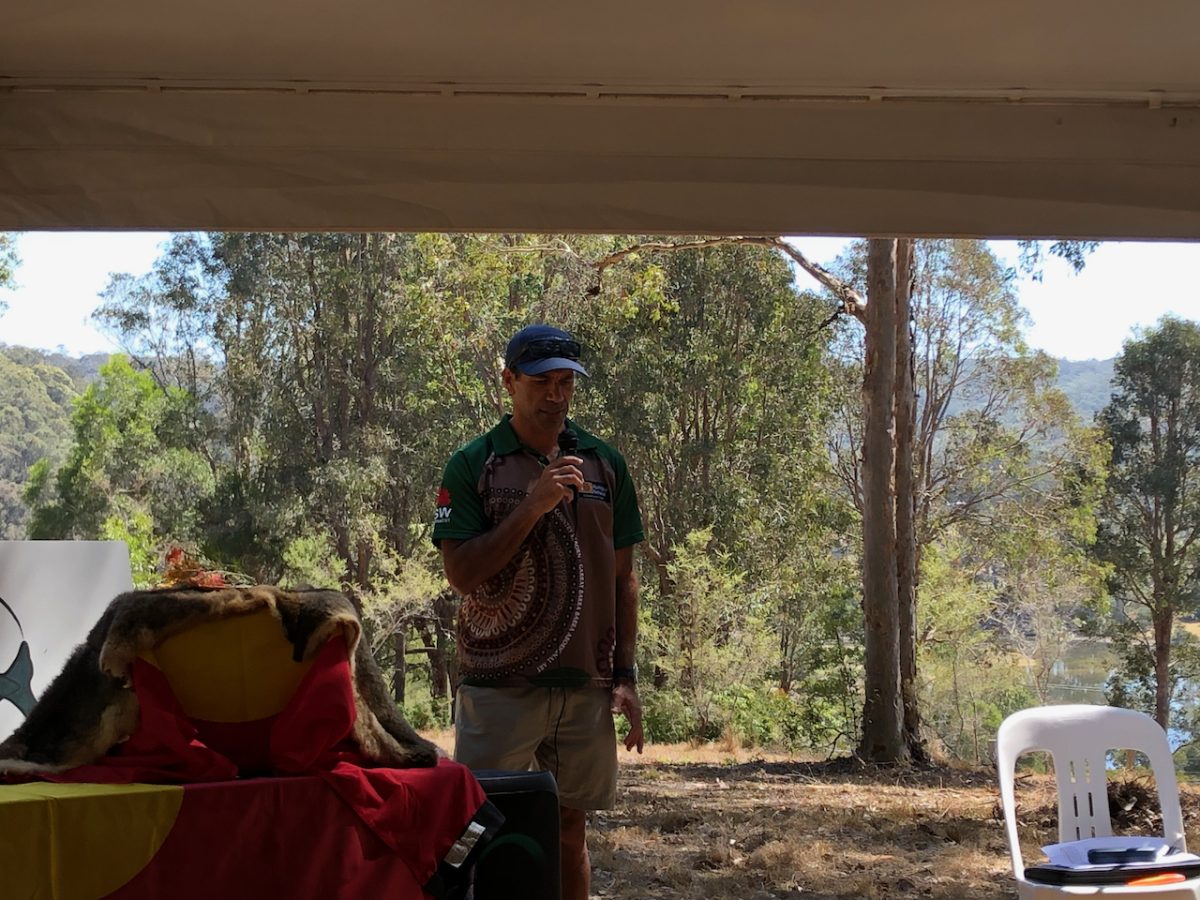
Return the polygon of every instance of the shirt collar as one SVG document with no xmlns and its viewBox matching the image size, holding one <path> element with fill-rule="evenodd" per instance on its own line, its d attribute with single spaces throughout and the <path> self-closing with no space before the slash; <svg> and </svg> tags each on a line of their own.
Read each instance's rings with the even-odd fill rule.
<svg viewBox="0 0 1200 900">
<path fill-rule="evenodd" d="M 505 414 L 489 435 L 493 451 L 500 456 L 508 455 L 524 448 L 511 425 L 511 414 Z M 578 436 L 578 450 L 589 450 L 597 448 L 599 443 L 595 437 L 579 428 L 577 424 L 568 418 L 566 422 L 567 426 L 575 430 Z"/>
</svg>

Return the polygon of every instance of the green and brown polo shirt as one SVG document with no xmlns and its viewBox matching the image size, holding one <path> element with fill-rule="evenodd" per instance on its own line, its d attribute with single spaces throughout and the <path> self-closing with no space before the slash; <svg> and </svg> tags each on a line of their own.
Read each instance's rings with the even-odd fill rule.
<svg viewBox="0 0 1200 900">
<path fill-rule="evenodd" d="M 582 457 L 585 486 L 574 501 L 564 501 L 540 519 L 509 564 L 463 600 L 458 617 L 457 640 L 460 675 L 466 683 L 497 684 L 528 680 L 551 685 L 611 684 L 616 620 L 614 550 L 643 541 L 644 533 L 635 491 L 623 457 L 613 448 L 568 420 L 578 436 L 577 456 Z M 469 540 L 493 528 L 521 502 L 549 460 L 520 443 L 506 415 L 494 429 L 458 450 L 447 463 L 437 501 L 432 540 Z"/>
</svg>

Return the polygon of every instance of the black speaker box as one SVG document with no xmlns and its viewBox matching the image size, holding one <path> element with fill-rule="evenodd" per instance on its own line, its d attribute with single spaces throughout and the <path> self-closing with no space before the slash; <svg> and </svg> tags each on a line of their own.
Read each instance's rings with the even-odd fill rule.
<svg viewBox="0 0 1200 900">
<path fill-rule="evenodd" d="M 474 868 L 473 900 L 560 900 L 559 804 L 556 784 L 551 772 L 518 772 L 479 770 L 474 772 L 489 799 L 504 815 L 505 821 L 489 844 L 484 848 Z"/>
</svg>

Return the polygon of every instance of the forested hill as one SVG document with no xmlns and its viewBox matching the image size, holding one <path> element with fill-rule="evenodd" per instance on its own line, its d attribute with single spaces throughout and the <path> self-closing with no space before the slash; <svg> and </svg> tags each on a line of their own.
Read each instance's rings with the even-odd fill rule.
<svg viewBox="0 0 1200 900">
<path fill-rule="evenodd" d="M 1110 401 L 1114 359 L 1101 360 L 1096 359 L 1080 361 L 1059 360 L 1058 386 L 1067 396 L 1075 409 L 1085 421 L 1090 422 L 1096 413 Z"/>
<path fill-rule="evenodd" d="M 73 399 L 98 377 L 99 368 L 108 358 L 108 354 L 96 353 L 75 357 L 56 352 L 0 344 L 0 366 L 9 372 L 9 377 L 0 380 L 0 538 L 22 538 L 26 512 L 20 498 L 28 467 L 44 454 L 58 462 L 65 452 L 70 432 L 69 420 Z M 1113 359 L 1078 361 L 1059 360 L 1059 386 L 1085 421 L 1089 422 L 1110 398 Z"/>
<path fill-rule="evenodd" d="M 59 352 L 0 344 L 0 353 L 16 364 L 28 367 L 47 365 L 61 370 L 67 374 L 78 391 L 82 391 L 87 385 L 98 377 L 100 367 L 110 358 L 108 353 L 93 353 L 75 357 Z"/>
<path fill-rule="evenodd" d="M 1058 386 L 1068 397 L 1079 414 L 1087 421 L 1109 401 L 1114 359 L 1077 361 L 1058 359 L 1059 373 Z M 38 364 L 48 365 L 64 370 L 79 391 L 97 377 L 100 367 L 108 358 L 108 354 L 96 353 L 75 357 L 56 352 L 0 344 L 0 352 L 16 363 L 31 366 Z"/>
</svg>

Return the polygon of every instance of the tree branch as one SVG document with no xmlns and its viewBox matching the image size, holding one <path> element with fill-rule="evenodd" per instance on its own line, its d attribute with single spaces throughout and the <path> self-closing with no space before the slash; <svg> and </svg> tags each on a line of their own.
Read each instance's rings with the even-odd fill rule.
<svg viewBox="0 0 1200 900">
<path fill-rule="evenodd" d="M 741 245 L 765 246 L 779 250 L 817 281 L 833 293 L 838 299 L 838 310 L 820 326 L 826 327 L 843 314 L 848 314 L 863 322 L 866 300 L 860 293 L 821 266 L 811 261 L 781 237 L 775 236 L 729 236 L 677 242 L 646 242 L 629 246 L 593 261 L 592 265 L 597 272 L 597 285 L 605 270 L 640 252 L 670 252 L 686 250 L 700 250 L 718 246 Z"/>
</svg>

